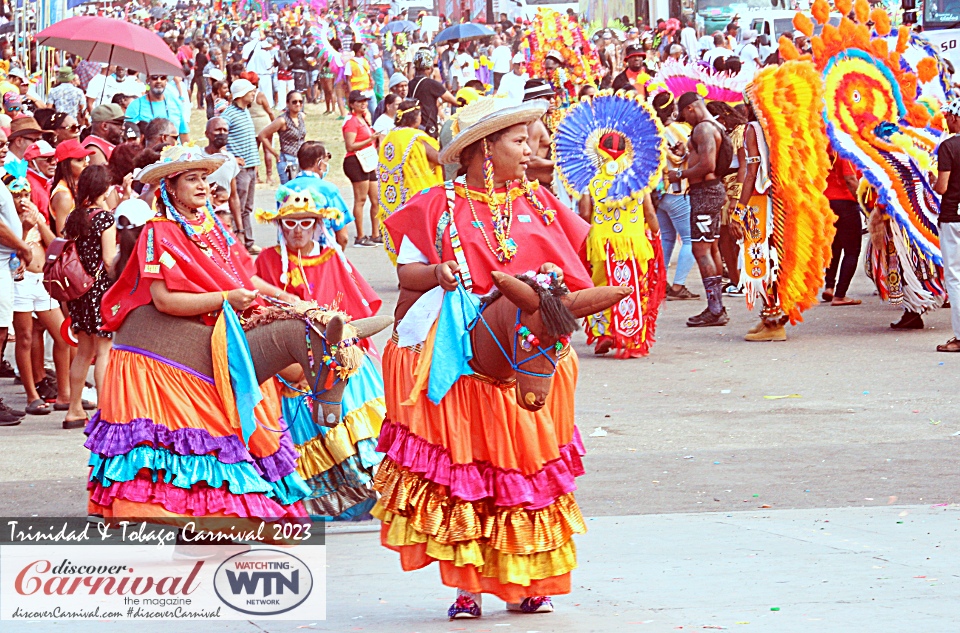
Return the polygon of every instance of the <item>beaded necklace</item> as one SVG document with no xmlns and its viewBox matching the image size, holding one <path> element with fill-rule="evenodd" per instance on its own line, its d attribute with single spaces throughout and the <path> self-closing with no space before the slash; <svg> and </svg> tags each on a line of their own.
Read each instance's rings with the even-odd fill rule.
<svg viewBox="0 0 960 633">
<path fill-rule="evenodd" d="M 482 148 L 484 156 L 483 169 L 483 176 L 487 197 L 487 203 L 490 211 L 494 237 L 497 244 L 496 248 L 492 245 L 484 227 L 483 222 L 479 220 L 468 187 L 465 187 L 465 195 L 474 220 L 473 225 L 479 229 L 489 250 L 496 256 L 499 262 L 510 261 L 517 253 L 517 244 L 510 236 L 513 219 L 513 206 L 511 197 L 508 190 L 502 207 L 496 203 L 494 192 L 494 178 L 492 160 L 486 140 L 482 140 Z"/>
</svg>

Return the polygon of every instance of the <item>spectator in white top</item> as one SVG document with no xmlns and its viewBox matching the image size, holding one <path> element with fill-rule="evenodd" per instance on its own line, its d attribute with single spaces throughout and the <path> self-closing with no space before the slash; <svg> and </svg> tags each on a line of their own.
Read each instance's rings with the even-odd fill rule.
<svg viewBox="0 0 960 633">
<path fill-rule="evenodd" d="M 699 42 L 697 35 L 696 23 L 695 18 L 691 17 L 687 19 L 686 24 L 680 33 L 680 43 L 686 51 L 687 55 L 690 60 L 698 60 L 700 56 L 700 49 Z"/>
<path fill-rule="evenodd" d="M 714 47 L 706 52 L 703 59 L 713 67 L 714 63 L 717 58 L 725 58 L 732 55 L 732 51 L 728 48 L 728 42 L 726 36 L 721 32 L 716 32 L 713 37 L 713 41 Z"/>
<path fill-rule="evenodd" d="M 457 90 L 466 85 L 466 83 L 475 79 L 475 75 L 474 60 L 472 56 L 467 50 L 467 43 L 464 42 L 460 44 L 460 49 L 454 60 L 453 66 L 451 69 L 451 75 L 458 81 L 454 88 Z"/>
<path fill-rule="evenodd" d="M 499 88 L 496 92 L 497 95 L 507 95 L 515 102 L 519 104 L 523 99 L 526 83 L 529 78 L 525 70 L 525 56 L 521 53 L 516 53 L 512 60 L 512 72 L 504 76 L 501 80 Z"/>
<path fill-rule="evenodd" d="M 268 38 L 254 51 L 247 64 L 247 70 L 255 73 L 259 76 L 258 89 L 264 93 L 271 108 L 275 106 L 275 76 L 277 69 L 277 58 L 272 38 Z"/>
<path fill-rule="evenodd" d="M 383 106 L 383 112 L 375 121 L 373 125 L 373 130 L 378 134 L 386 135 L 391 130 L 395 127 L 395 118 L 401 99 L 397 94 L 389 93 L 384 98 L 382 102 Z"/>
<path fill-rule="evenodd" d="M 491 57 L 493 77 L 493 87 L 494 91 L 498 90 L 502 78 L 511 71 L 511 51 L 510 47 L 505 45 L 499 36 L 495 36 L 492 40 L 493 50 Z"/>
<path fill-rule="evenodd" d="M 756 30 L 748 29 L 743 32 L 742 41 L 740 47 L 735 51 L 741 62 L 741 73 L 748 77 L 753 77 L 762 65 L 759 51 L 754 42 L 757 38 L 758 34 Z"/>
<path fill-rule="evenodd" d="M 108 65 L 103 64 L 101 73 L 92 78 L 88 84 L 85 95 L 88 110 L 92 111 L 97 106 L 106 103 L 111 103 L 113 96 L 117 91 L 119 85 L 116 76 Z"/>
</svg>

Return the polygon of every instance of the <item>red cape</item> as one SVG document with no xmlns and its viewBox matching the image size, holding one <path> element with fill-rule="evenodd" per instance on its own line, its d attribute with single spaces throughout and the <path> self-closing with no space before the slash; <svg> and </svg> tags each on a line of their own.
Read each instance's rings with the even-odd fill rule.
<svg viewBox="0 0 960 633">
<path fill-rule="evenodd" d="M 163 279 L 169 290 L 195 293 L 228 291 L 241 287 L 233 275 L 233 268 L 239 274 L 243 287 L 254 291 L 251 277 L 255 274 L 253 262 L 243 247 L 237 242 L 230 249 L 230 263 L 225 262 L 214 249 L 210 257 L 188 238 L 178 224 L 166 218 L 152 218 L 145 226 L 138 241 L 136 250 L 132 255 L 119 279 L 104 295 L 101 305 L 104 331 L 116 331 L 131 310 L 153 302 L 149 287 L 153 280 Z M 204 318 L 212 324 L 213 320 Z"/>
<path fill-rule="evenodd" d="M 281 283 L 282 263 L 279 245 L 263 251 L 256 260 L 256 274 L 261 278 L 305 300 L 314 300 L 321 305 L 330 305 L 339 300 L 339 309 L 356 319 L 374 316 L 383 302 L 354 266 L 352 273 L 348 272 L 344 263 L 334 248 L 324 248 L 317 257 L 303 257 L 302 264 L 306 280 L 305 284 L 295 255 L 288 254 L 289 260 L 286 284 Z"/>
<path fill-rule="evenodd" d="M 513 220 L 510 236 L 518 246 L 517 254 L 508 262 L 499 262 L 486 243 L 480 229 L 474 225 L 474 218 L 467 200 L 457 195 L 454 206 L 454 218 L 474 285 L 473 292 L 483 295 L 493 288 L 491 272 L 498 271 L 514 275 L 538 269 L 544 262 L 551 262 L 563 269 L 565 282 L 571 291 L 593 287 L 590 274 L 579 254 L 589 231 L 589 224 L 567 208 L 543 187 L 539 187 L 535 194 L 545 208 L 557 210 L 553 224 L 546 225 L 538 212 L 522 194 L 513 201 Z M 447 195 L 444 186 L 437 186 L 418 193 L 384 222 L 397 249 L 406 236 L 433 264 L 455 259 L 448 230 L 443 230 L 441 240 L 442 259 L 438 254 L 437 239 L 442 215 L 448 209 Z M 472 204 L 491 244 L 495 244 L 488 205 L 475 199 Z"/>
</svg>

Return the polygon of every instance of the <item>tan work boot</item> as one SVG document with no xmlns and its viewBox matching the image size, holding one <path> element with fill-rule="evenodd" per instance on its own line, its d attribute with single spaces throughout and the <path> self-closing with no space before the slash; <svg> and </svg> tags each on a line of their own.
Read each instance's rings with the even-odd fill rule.
<svg viewBox="0 0 960 633">
<path fill-rule="evenodd" d="M 765 325 L 765 322 L 762 318 L 757 324 L 748 331 L 748 334 L 755 334 L 763 330 Z"/>
<path fill-rule="evenodd" d="M 768 341 L 787 341 L 784 325 L 780 324 L 772 325 L 764 323 L 759 331 L 749 333 L 743 338 L 747 341 L 759 342 Z"/>
</svg>

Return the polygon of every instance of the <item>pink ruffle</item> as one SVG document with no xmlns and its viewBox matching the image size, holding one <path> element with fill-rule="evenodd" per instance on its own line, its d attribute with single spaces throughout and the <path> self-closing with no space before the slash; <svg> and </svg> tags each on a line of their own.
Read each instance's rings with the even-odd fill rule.
<svg viewBox="0 0 960 633">
<path fill-rule="evenodd" d="M 555 502 L 558 497 L 576 490 L 575 477 L 585 474 L 581 458 L 585 451 L 579 432 L 575 427 L 573 440 L 560 448 L 560 457 L 544 465 L 543 469 L 532 475 L 525 475 L 518 471 L 501 469 L 487 462 L 475 462 L 467 464 L 453 464 L 448 449 L 430 443 L 389 420 L 385 420 L 381 430 L 377 450 L 384 453 L 399 466 L 422 476 L 429 481 L 449 487 L 451 496 L 468 501 L 492 498 L 496 506 L 524 506 L 531 510 L 545 507 Z"/>
<path fill-rule="evenodd" d="M 231 494 L 225 488 L 213 488 L 206 486 L 196 486 L 191 489 L 182 489 L 171 484 L 138 477 L 130 481 L 114 483 L 106 488 L 96 481 L 88 482 L 91 501 L 102 506 L 110 506 L 116 498 L 134 502 L 156 504 L 173 513 L 186 516 L 208 516 L 215 513 L 223 513 L 239 517 L 251 517 L 261 519 L 275 519 L 309 516 L 300 501 L 288 506 L 282 506 L 262 493 Z"/>
</svg>

